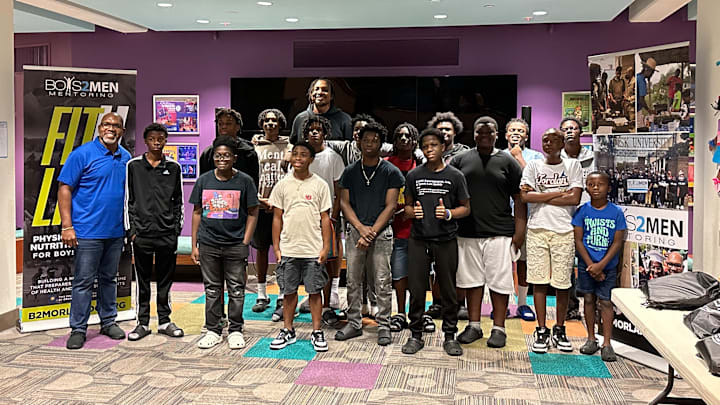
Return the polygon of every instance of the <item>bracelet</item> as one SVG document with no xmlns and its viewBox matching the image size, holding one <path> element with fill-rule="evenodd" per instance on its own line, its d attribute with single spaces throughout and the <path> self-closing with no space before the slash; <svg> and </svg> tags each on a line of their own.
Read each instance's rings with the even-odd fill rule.
<svg viewBox="0 0 720 405">
<path fill-rule="evenodd" d="M 446 209 L 446 216 L 445 220 L 448 221 L 450 221 L 452 218 L 452 213 L 450 209 Z"/>
<path fill-rule="evenodd" d="M 61 231 L 71 230 L 75 228 L 73 226 L 69 226 L 71 227 L 61 228 Z"/>
</svg>

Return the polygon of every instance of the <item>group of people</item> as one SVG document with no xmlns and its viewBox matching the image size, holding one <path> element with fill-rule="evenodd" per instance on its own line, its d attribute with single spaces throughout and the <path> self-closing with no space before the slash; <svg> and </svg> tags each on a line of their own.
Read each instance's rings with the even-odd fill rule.
<svg viewBox="0 0 720 405">
<path fill-rule="evenodd" d="M 656 172 L 652 170 L 634 168 L 615 172 L 614 170 L 609 171 L 612 189 L 610 196 L 611 201 L 618 204 L 637 205 L 656 208 L 684 209 L 688 207 L 689 187 L 689 180 L 681 168 L 675 177 L 671 170 Z M 645 185 L 641 190 L 633 190 L 628 184 L 628 180 L 646 180 Z"/>
<path fill-rule="evenodd" d="M 244 348 L 243 316 L 249 246 L 257 248 L 258 297 L 252 311 L 265 312 L 271 303 L 267 293 L 268 252 L 271 245 L 278 263 L 275 272 L 280 291 L 271 319 L 284 324 L 269 346 L 277 351 L 297 342 L 293 325 L 301 283 L 308 295 L 307 308 L 312 318 L 311 343 L 316 351 L 329 350 L 322 324 L 339 328 L 333 337 L 340 342 L 363 335 L 362 318 L 367 298 L 378 326 L 377 343 L 382 346 L 393 343 L 392 333 L 409 327 L 411 334 L 401 351 L 412 355 L 424 347 L 423 333 L 435 331 L 432 309 L 442 318 L 443 346 L 449 356 L 462 356 L 463 346 L 483 338 L 479 315 L 486 286 L 493 305 L 493 325 L 486 345 L 495 348 L 505 347 L 509 297 L 515 292 L 513 267 L 518 273 L 518 316 L 533 321 L 536 316 L 526 302 L 528 285 L 532 283 L 537 322 L 532 350 L 544 354 L 552 345 L 563 351 L 573 351 L 563 326 L 576 290 L 584 294 L 588 339 L 579 351 L 590 355 L 601 349 L 595 338 L 595 307 L 598 300 L 604 328 L 603 360 L 615 360 L 610 341 L 612 306 L 609 301 L 625 226 L 623 211 L 607 200 L 611 180 L 605 173 L 593 171 L 592 160 L 580 146 L 581 124 L 574 118 L 565 118 L 558 129 L 548 129 L 542 136 L 543 154 L 526 146 L 529 128 L 523 119 L 511 119 L 506 128 L 507 150 L 495 149 L 499 126 L 492 117 L 479 117 L 473 122 L 474 148 L 454 143 L 454 136 L 462 131 L 462 122 L 451 112 L 437 113 L 422 132 L 409 122 L 398 125 L 388 143 L 388 129 L 367 114 L 351 118 L 334 106 L 332 82 L 322 78 L 313 81 L 308 90 L 309 108 L 294 119 L 290 138 L 279 135 L 288 122 L 278 109 L 262 110 L 257 121 L 263 132 L 248 142 L 239 137 L 243 118 L 233 109 L 216 110 L 217 137 L 200 158 L 200 175 L 188 200 L 194 207 L 192 215 L 192 259 L 200 265 L 206 295 L 204 333 L 196 345 L 207 349 L 222 343 L 225 326 L 230 349 Z M 132 244 L 138 289 L 138 324 L 126 338 L 136 341 L 150 334 L 149 321 L 150 278 L 154 258 L 158 284 L 158 332 L 176 338 L 185 333 L 170 320 L 169 291 L 175 266 L 175 249 L 183 222 L 183 199 L 179 165 L 161 153 L 168 136 L 164 126 L 152 123 L 142 132 L 148 152 L 134 158 L 118 144 L 124 130 L 121 116 L 111 112 L 101 118 L 98 138 L 72 151 L 59 177 L 63 242 L 77 247 L 68 349 L 80 349 L 85 341 L 93 277 L 98 279 L 98 306 L 102 334 L 121 340 L 126 334 L 115 324 L 115 275 L 125 230 Z M 347 308 L 339 315 L 338 279 L 343 253 L 343 232 L 347 259 Z M 548 286 L 556 289 L 557 315 L 552 331 L 546 324 Z M 433 290 L 433 306 L 425 312 L 426 291 Z M 458 335 L 458 318 L 467 316 L 469 323 Z M 397 313 L 391 316 L 393 287 L 397 298 Z M 574 264 L 577 255 L 579 272 L 575 281 Z M 225 286 L 228 297 L 227 312 L 224 306 Z M 404 311 L 409 292 L 409 311 Z"/>
</svg>

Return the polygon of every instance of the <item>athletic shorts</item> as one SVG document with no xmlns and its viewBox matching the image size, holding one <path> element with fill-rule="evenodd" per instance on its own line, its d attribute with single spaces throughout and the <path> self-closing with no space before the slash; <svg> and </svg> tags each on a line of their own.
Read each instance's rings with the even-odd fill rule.
<svg viewBox="0 0 720 405">
<path fill-rule="evenodd" d="M 514 294 L 514 286 L 512 262 L 518 256 L 514 248 L 511 237 L 501 236 L 488 238 L 468 238 L 458 237 L 458 269 L 456 277 L 458 288 L 473 288 L 487 286 L 490 290 L 500 294 Z"/>
<path fill-rule="evenodd" d="M 531 284 L 548 284 L 557 289 L 567 289 L 571 287 L 571 274 L 575 257 L 575 244 L 573 231 L 558 233 L 543 229 L 528 229 L 526 242 L 527 246 L 527 282 Z"/>
<path fill-rule="evenodd" d="M 296 293 L 300 284 L 304 284 L 307 294 L 315 294 L 320 293 L 328 281 L 329 277 L 324 264 L 319 264 L 317 258 L 304 258 L 282 257 L 280 264 L 276 267 L 276 278 L 281 292 L 285 295 Z"/>
<path fill-rule="evenodd" d="M 605 300 L 609 301 L 611 297 L 611 290 L 616 287 L 617 269 L 615 268 L 607 268 L 603 270 L 605 276 L 605 280 L 601 281 L 596 280 L 588 273 L 586 264 L 582 259 L 578 259 L 578 279 L 576 288 L 578 292 L 596 295 L 600 300 Z"/>
<path fill-rule="evenodd" d="M 272 232 L 273 212 L 269 213 L 262 209 L 259 210 L 257 225 L 252 238 L 251 245 L 256 249 L 261 250 L 265 250 L 272 246 Z"/>
</svg>

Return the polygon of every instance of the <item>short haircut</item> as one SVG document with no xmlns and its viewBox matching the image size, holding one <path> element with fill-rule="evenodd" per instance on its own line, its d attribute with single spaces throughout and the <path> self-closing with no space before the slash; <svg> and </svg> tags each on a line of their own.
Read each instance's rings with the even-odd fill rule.
<svg viewBox="0 0 720 405">
<path fill-rule="evenodd" d="M 299 147 L 305 147 L 309 152 L 311 157 L 314 158 L 316 153 L 314 149 L 308 142 L 304 141 L 301 141 L 297 143 L 292 147 L 292 151 Z"/>
<path fill-rule="evenodd" d="M 368 114 L 361 113 L 356 115 L 352 118 L 351 123 L 352 127 L 354 127 L 357 122 L 363 121 L 368 122 L 372 122 L 376 121 L 375 118 Z"/>
<path fill-rule="evenodd" d="M 380 143 L 384 143 L 387 136 L 387 129 L 383 125 L 377 122 L 373 121 L 370 122 L 359 131 L 358 138 L 361 140 L 366 132 L 373 132 L 377 133 L 378 137 L 379 137 Z"/>
<path fill-rule="evenodd" d="M 543 133 L 543 137 L 546 135 L 555 135 L 559 137 L 562 141 L 564 145 L 565 142 L 565 134 L 560 129 L 554 128 L 549 128 Z"/>
<path fill-rule="evenodd" d="M 455 134 L 458 135 L 463 131 L 463 127 L 462 120 L 458 119 L 454 113 L 449 111 L 447 112 L 438 112 L 428 121 L 427 126 L 430 128 L 435 128 L 438 123 L 443 122 L 450 122 L 454 129 Z"/>
<path fill-rule="evenodd" d="M 424 138 L 429 136 L 434 137 L 432 136 L 436 137 L 441 144 L 445 145 L 445 143 L 444 134 L 439 129 L 432 127 L 424 129 L 420 134 L 418 139 L 418 143 L 422 148 L 422 142 Z"/>
<path fill-rule="evenodd" d="M 511 124 L 517 123 L 521 124 L 525 126 L 526 134 L 530 135 L 529 134 L 530 130 L 529 125 L 523 118 L 512 118 L 506 125 L 506 133 Z"/>
<path fill-rule="evenodd" d="M 215 149 L 221 146 L 225 146 L 229 148 L 233 154 L 233 155 L 237 155 L 237 140 L 230 136 L 221 135 L 215 138 L 212 145 L 214 150 Z"/>
<path fill-rule="evenodd" d="M 474 121 L 473 126 L 473 132 L 479 124 L 490 124 L 494 125 L 496 133 L 499 129 L 498 124 L 496 120 L 493 118 L 489 116 L 481 116 Z"/>
<path fill-rule="evenodd" d="M 258 127 L 262 128 L 268 114 L 273 113 L 277 118 L 280 130 L 286 128 L 287 122 L 286 118 L 282 112 L 278 109 L 270 108 L 271 109 L 266 109 L 261 112 L 258 116 Z"/>
<path fill-rule="evenodd" d="M 331 102 L 334 101 L 334 95 L 335 95 L 333 82 L 329 79 L 324 77 L 320 77 L 315 79 L 310 83 L 310 84 L 307 91 L 307 96 L 308 100 L 312 105 L 312 91 L 314 87 L 318 81 L 324 81 L 328 84 L 328 88 L 330 96 Z"/>
<path fill-rule="evenodd" d="M 562 125 L 566 122 L 571 121 L 575 122 L 580 130 L 581 132 L 583 126 L 582 122 L 578 119 L 577 118 L 568 116 L 562 119 L 559 125 L 560 128 L 562 128 Z"/>
<path fill-rule="evenodd" d="M 620 65 L 618 65 L 615 70 L 617 74 L 618 73 L 622 73 L 623 67 Z"/>
<path fill-rule="evenodd" d="M 417 128 L 409 122 L 404 122 L 398 125 L 393 133 L 393 140 L 392 138 L 393 143 L 399 139 L 399 133 L 402 128 L 407 128 L 410 137 L 413 141 L 417 142 L 419 133 Z"/>
<path fill-rule="evenodd" d="M 608 183 L 609 185 L 610 181 L 610 177 L 609 174 L 604 171 L 599 171 L 597 170 L 592 172 L 587 175 L 586 182 L 590 177 L 591 176 L 597 175 L 603 177 Z"/>
<path fill-rule="evenodd" d="M 162 132 L 167 140 L 168 134 L 167 128 L 163 125 L 155 122 L 150 124 L 144 129 L 143 134 L 143 138 L 146 139 L 149 133 L 154 131 L 157 132 Z"/>
<path fill-rule="evenodd" d="M 324 134 L 324 138 L 330 137 L 332 132 L 332 125 L 330 121 L 326 118 L 322 116 L 314 114 L 310 114 L 303 124 L 302 133 L 305 137 L 309 134 L 310 130 L 310 126 L 314 123 L 320 123 L 322 127 Z"/>
<path fill-rule="evenodd" d="M 243 124 L 243 123 L 241 114 L 235 110 L 230 108 L 218 108 L 216 111 L 215 115 L 215 119 L 216 123 L 222 116 L 227 115 L 234 119 L 242 128 Z"/>
<path fill-rule="evenodd" d="M 123 116 L 116 112 L 110 112 L 103 115 L 102 116 L 100 122 L 107 116 L 115 116 L 120 122 L 121 128 L 125 129 L 124 124 L 124 120 Z"/>
</svg>

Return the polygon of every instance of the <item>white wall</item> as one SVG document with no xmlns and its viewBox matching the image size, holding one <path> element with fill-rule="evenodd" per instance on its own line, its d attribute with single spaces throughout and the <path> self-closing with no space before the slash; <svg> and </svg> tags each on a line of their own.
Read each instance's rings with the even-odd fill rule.
<svg viewBox="0 0 720 405">
<path fill-rule="evenodd" d="M 720 277 L 720 197 L 714 190 L 712 178 L 717 175 L 718 167 L 713 163 L 711 154 L 708 150 L 708 141 L 717 134 L 719 114 L 717 117 L 710 104 L 716 102 L 720 93 L 720 66 L 716 66 L 716 62 L 720 60 L 720 25 L 717 20 L 720 16 L 720 0 L 698 0 L 697 8 L 696 81 L 695 155 L 694 222 L 693 242 L 694 254 L 694 268 Z"/>
<path fill-rule="evenodd" d="M 7 122 L 7 144 L 8 158 L 0 158 L 0 315 L 15 309 L 16 290 L 15 263 L 15 210 L 14 129 L 14 61 L 13 0 L 0 0 L 0 65 L 0 122 Z M 0 139 L 5 147 L 4 139 Z"/>
</svg>

